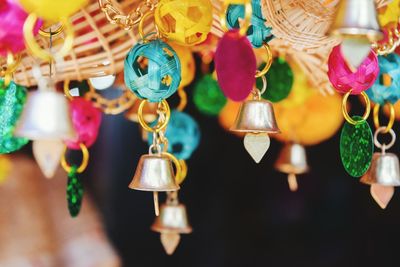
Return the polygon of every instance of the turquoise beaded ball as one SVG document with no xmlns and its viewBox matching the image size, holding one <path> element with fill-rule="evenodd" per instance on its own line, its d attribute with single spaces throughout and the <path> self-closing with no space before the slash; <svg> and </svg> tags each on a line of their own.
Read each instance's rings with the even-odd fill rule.
<svg viewBox="0 0 400 267">
<path fill-rule="evenodd" d="M 160 40 L 155 40 L 147 43 L 137 43 L 129 52 L 124 63 L 124 77 L 126 86 L 140 98 L 142 99 L 146 99 L 151 102 L 158 102 L 169 97 L 176 92 L 181 80 L 181 65 L 178 57 L 175 51 L 167 44 Z"/>
<path fill-rule="evenodd" d="M 165 135 L 168 140 L 168 151 L 174 155 L 179 159 L 185 160 L 189 158 L 199 145 L 200 139 L 200 131 L 199 127 L 197 123 L 189 114 L 175 110 L 173 110 L 166 130 Z M 149 132 L 148 140 L 150 146 L 153 142 L 153 134 Z"/>
<path fill-rule="evenodd" d="M 386 56 L 378 56 L 379 68 L 379 75 L 372 87 L 366 91 L 366 92 L 372 101 L 379 104 L 384 104 L 385 102 L 389 102 L 393 104 L 397 102 L 400 98 L 400 56 L 394 53 L 392 53 Z M 390 85 L 384 85 L 383 80 L 383 75 L 385 74 L 389 75 L 391 79 Z"/>
<path fill-rule="evenodd" d="M 21 115 L 27 96 L 27 90 L 23 87 L 16 84 L 12 81 L 10 83 L 6 88 L 4 85 L 4 81 L 0 79 L 0 148 L 0 154 L 9 153 L 18 150 L 23 146 L 28 143 L 29 139 L 16 137 L 13 134 L 16 124 Z"/>
<path fill-rule="evenodd" d="M 252 9 L 251 24 L 248 29 L 246 34 L 249 40 L 254 48 L 259 48 L 265 43 L 271 40 L 273 36 L 271 32 L 272 28 L 266 26 L 265 23 L 266 21 L 263 16 L 261 9 L 261 5 L 260 0 L 252 0 Z M 239 18 L 244 18 L 245 9 L 243 5 L 229 5 L 226 15 L 226 19 L 227 25 L 229 29 L 236 28 L 240 28 L 239 22 Z"/>
</svg>

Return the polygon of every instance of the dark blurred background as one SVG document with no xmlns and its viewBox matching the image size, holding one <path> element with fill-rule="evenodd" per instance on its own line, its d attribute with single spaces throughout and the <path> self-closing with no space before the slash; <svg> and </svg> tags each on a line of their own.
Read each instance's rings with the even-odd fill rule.
<svg viewBox="0 0 400 267">
<path fill-rule="evenodd" d="M 273 165 L 282 146 L 278 141 L 272 141 L 270 149 L 260 164 L 255 164 L 245 150 L 241 139 L 232 135 L 221 128 L 216 118 L 204 116 L 198 112 L 190 100 L 186 111 L 198 121 L 202 134 L 200 146 L 188 162 L 189 174 L 179 193 L 180 199 L 187 207 L 190 221 L 194 230 L 192 234 L 182 235 L 181 242 L 172 256 L 167 256 L 160 242 L 159 234 L 149 230 L 154 218 L 152 194 L 129 189 L 128 185 L 132 178 L 140 155 L 147 153 L 148 147 L 142 140 L 138 125 L 125 119 L 123 115 L 115 116 L 104 115 L 98 141 L 91 149 L 90 169 L 86 173 L 90 189 L 102 214 L 110 238 L 120 255 L 126 267 L 165 266 L 219 267 L 230 266 L 400 266 L 400 260 L 397 254 L 400 235 L 400 195 L 397 191 L 385 211 L 374 202 L 370 195 L 368 186 L 361 184 L 358 180 L 347 175 L 341 164 L 339 153 L 339 131 L 332 139 L 317 146 L 307 147 L 308 159 L 311 171 L 298 177 L 299 191 L 290 192 L 285 175 L 274 170 Z M 361 104 L 354 97 L 352 114 L 363 113 Z M 398 145 L 391 150 L 397 153 Z M 187 88 L 190 97 L 192 88 Z"/>
</svg>

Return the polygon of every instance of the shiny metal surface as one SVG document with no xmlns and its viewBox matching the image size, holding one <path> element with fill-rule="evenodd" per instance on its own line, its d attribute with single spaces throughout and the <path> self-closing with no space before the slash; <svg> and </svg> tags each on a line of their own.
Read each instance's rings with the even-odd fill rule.
<svg viewBox="0 0 400 267">
<path fill-rule="evenodd" d="M 70 108 L 67 100 L 63 94 L 53 91 L 39 91 L 41 90 L 29 93 L 27 101 L 20 119 L 17 124 L 15 135 L 21 137 L 25 137 L 32 140 L 72 140 L 77 137 L 72 122 Z"/>
<path fill-rule="evenodd" d="M 261 133 L 259 132 L 274 133 L 279 133 L 280 131 L 277 125 L 273 108 L 272 103 L 268 101 L 264 100 L 246 100 L 241 106 L 234 125 L 231 129 L 231 131 Z"/>
<path fill-rule="evenodd" d="M 306 152 L 304 146 L 296 143 L 287 143 L 283 148 L 280 153 L 278 159 L 275 164 L 275 168 L 281 172 L 291 174 L 301 174 L 307 172 L 309 169 L 307 162 Z"/>
<path fill-rule="evenodd" d="M 370 168 L 364 176 L 359 180 L 363 183 L 368 184 L 376 184 L 388 186 L 400 186 L 400 173 L 399 160 L 396 154 L 390 153 L 384 153 L 386 154 L 378 153 L 374 153 L 371 164 Z"/>
<path fill-rule="evenodd" d="M 173 205 L 163 204 L 160 209 L 160 216 L 156 217 L 155 221 L 151 227 L 153 231 L 161 233 L 172 233 L 187 234 L 192 232 L 192 228 L 189 224 L 185 205 L 181 204 Z"/>
<path fill-rule="evenodd" d="M 148 123 L 150 123 L 156 120 L 158 116 L 157 111 L 157 103 L 148 103 L 143 109 L 143 114 L 144 120 Z M 135 102 L 132 106 L 125 114 L 125 116 L 127 119 L 137 123 L 139 122 L 138 115 L 138 109 L 141 101 L 135 101 Z"/>
<path fill-rule="evenodd" d="M 357 37 L 364 36 L 368 38 L 371 42 L 375 42 L 383 38 L 383 34 L 380 30 L 379 22 L 377 16 L 377 12 L 376 5 L 374 0 L 341 0 L 338 5 L 337 10 L 335 15 L 335 19 L 331 26 L 330 30 L 330 34 L 336 35 L 344 37 Z"/>
<path fill-rule="evenodd" d="M 154 191 L 158 192 L 179 190 L 180 187 L 176 183 L 173 168 L 170 160 L 167 156 L 154 154 L 155 155 L 147 154 L 146 155 L 142 155 L 138 163 L 137 169 L 131 182 L 129 185 L 129 188 L 137 190 L 146 191 Z"/>
</svg>

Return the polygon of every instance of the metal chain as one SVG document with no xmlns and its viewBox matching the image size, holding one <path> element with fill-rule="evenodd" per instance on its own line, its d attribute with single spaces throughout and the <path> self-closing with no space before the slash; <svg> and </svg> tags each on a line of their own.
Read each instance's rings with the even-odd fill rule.
<svg viewBox="0 0 400 267">
<path fill-rule="evenodd" d="M 119 26 L 125 30 L 130 30 L 134 26 L 138 24 L 146 11 L 150 10 L 152 11 L 156 7 L 157 3 L 152 0 L 145 0 L 140 3 L 137 8 L 131 11 L 128 15 L 124 15 L 121 11 L 112 5 L 111 0 L 98 0 L 99 5 L 102 11 L 105 15 L 107 19 L 111 24 L 115 24 Z"/>
<path fill-rule="evenodd" d="M 101 95 L 99 94 L 94 91 L 88 91 L 85 95 L 85 99 L 86 99 L 93 102 L 94 106 L 100 109 L 106 114 L 116 115 L 126 110 L 132 106 L 137 99 L 132 93 L 128 91 L 124 91 L 124 93 L 119 97 L 115 99 L 110 100 L 105 98 Z"/>
</svg>

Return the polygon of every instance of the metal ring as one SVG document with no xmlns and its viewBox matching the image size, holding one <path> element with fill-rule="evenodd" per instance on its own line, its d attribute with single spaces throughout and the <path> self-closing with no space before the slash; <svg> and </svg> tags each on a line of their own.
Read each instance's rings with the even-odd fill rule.
<svg viewBox="0 0 400 267">
<path fill-rule="evenodd" d="M 39 33 L 40 35 L 45 37 L 50 38 L 50 36 L 54 37 L 59 35 L 59 34 L 63 32 L 64 28 L 64 25 L 61 23 L 58 28 L 54 31 L 53 30 L 52 32 L 50 27 L 50 31 L 41 30 L 43 29 L 41 28 L 39 29 Z"/>
<path fill-rule="evenodd" d="M 267 51 L 268 61 L 267 61 L 265 66 L 262 71 L 257 71 L 255 77 L 258 78 L 264 76 L 269 70 L 272 64 L 273 58 L 271 49 L 269 45 L 270 44 L 265 43 L 263 46 Z"/>
<path fill-rule="evenodd" d="M 143 112 L 144 105 L 149 101 L 145 99 L 143 100 L 142 100 L 139 106 L 137 116 L 138 114 L 138 120 L 143 129 L 144 129 L 149 132 L 160 132 L 160 131 L 165 129 L 169 121 L 170 117 L 170 108 L 167 101 L 164 99 L 159 103 L 164 107 L 165 111 L 165 120 L 161 124 L 157 124 L 154 128 L 150 127 L 144 119 Z"/>
<path fill-rule="evenodd" d="M 390 128 L 389 132 L 391 135 L 392 139 L 390 143 L 386 145 L 387 144 L 381 144 L 378 139 L 379 132 L 380 133 L 385 133 L 386 127 L 382 126 L 382 127 L 377 128 L 374 134 L 374 142 L 375 146 L 381 149 L 384 147 L 386 149 L 384 150 L 389 149 L 394 145 L 396 139 L 396 135 L 392 128 L 391 130 Z"/>
<path fill-rule="evenodd" d="M 178 185 L 185 179 L 183 178 L 182 177 L 182 165 L 181 165 L 179 160 L 172 154 L 167 152 L 163 152 L 161 154 L 166 156 L 174 163 L 176 170 L 175 177 L 175 181 Z"/>
<path fill-rule="evenodd" d="M 83 156 L 82 161 L 80 165 L 77 169 L 77 173 L 81 173 L 84 172 L 88 165 L 89 159 L 89 152 L 86 146 L 82 143 L 80 143 L 79 145 Z M 65 155 L 66 155 L 67 147 L 65 145 L 63 155 L 61 159 L 61 165 L 66 172 L 69 173 L 72 169 L 72 167 L 67 163 Z"/>
<path fill-rule="evenodd" d="M 156 154 L 160 154 L 162 150 L 161 147 L 161 145 L 159 144 L 151 144 L 149 147 L 149 154 L 151 155 Z M 156 148 L 157 153 L 153 153 L 153 149 Z"/>
<path fill-rule="evenodd" d="M 351 124 L 356 125 L 363 122 L 363 121 L 367 120 L 368 116 L 369 116 L 371 107 L 370 106 L 370 101 L 367 94 L 363 91 L 362 93 L 361 91 L 361 95 L 365 101 L 366 109 L 363 116 L 361 120 L 356 121 L 349 116 L 347 109 L 347 102 L 348 98 L 352 91 L 351 89 L 350 91 L 346 93 L 343 97 L 342 104 L 342 111 L 343 115 L 347 122 Z"/>
<path fill-rule="evenodd" d="M 185 160 L 181 159 L 179 159 L 179 161 L 181 168 L 181 174 L 178 180 L 178 177 L 177 180 L 177 184 L 180 185 L 185 179 L 187 177 L 188 169 L 187 165 Z"/>
<path fill-rule="evenodd" d="M 388 133 L 392 128 L 394 124 L 395 118 L 395 110 L 393 104 L 389 102 L 386 102 L 385 105 L 389 105 L 390 114 L 389 121 L 386 127 L 385 126 L 385 131 L 382 133 Z M 380 104 L 375 104 L 373 111 L 373 119 L 376 130 L 377 129 L 381 127 L 379 119 L 379 116 Z"/>
<path fill-rule="evenodd" d="M 49 62 L 56 58 L 61 58 L 67 54 L 71 49 L 73 45 L 73 40 L 74 32 L 71 24 L 66 17 L 61 21 L 65 27 L 66 36 L 63 44 L 59 51 L 52 53 L 41 48 L 37 42 L 33 34 L 33 29 L 36 22 L 37 18 L 36 14 L 32 13 L 31 12 L 25 21 L 23 28 L 24 37 L 26 42 L 27 47 L 33 55 L 41 59 Z"/>
<path fill-rule="evenodd" d="M 176 109 L 179 111 L 183 111 L 183 110 L 187 105 L 187 94 L 183 87 L 179 87 L 181 88 L 178 88 L 177 92 L 179 97 L 180 97 L 180 101 Z"/>
<path fill-rule="evenodd" d="M 144 32 L 144 21 L 150 16 L 154 16 L 154 11 L 150 10 L 143 15 L 138 25 L 138 32 L 140 37 L 145 44 L 151 40 L 146 39 L 146 35 Z M 157 37 L 160 37 L 160 33 L 158 27 L 154 23 L 156 32 L 155 33 Z"/>
<path fill-rule="evenodd" d="M 63 87 L 64 93 L 68 100 L 72 100 L 73 98 L 73 96 L 71 95 L 69 87 L 70 81 L 71 80 L 67 79 L 64 81 L 64 85 Z"/>
<path fill-rule="evenodd" d="M 250 2 L 248 2 L 244 4 L 245 12 L 242 26 L 240 27 L 239 32 L 240 35 L 245 36 L 248 29 L 251 23 L 252 11 L 252 7 Z M 226 15 L 229 5 L 230 4 L 226 5 L 225 3 L 220 4 L 222 5 L 220 16 L 220 23 L 221 29 L 226 32 L 230 29 L 227 28 L 226 21 Z"/>
</svg>

